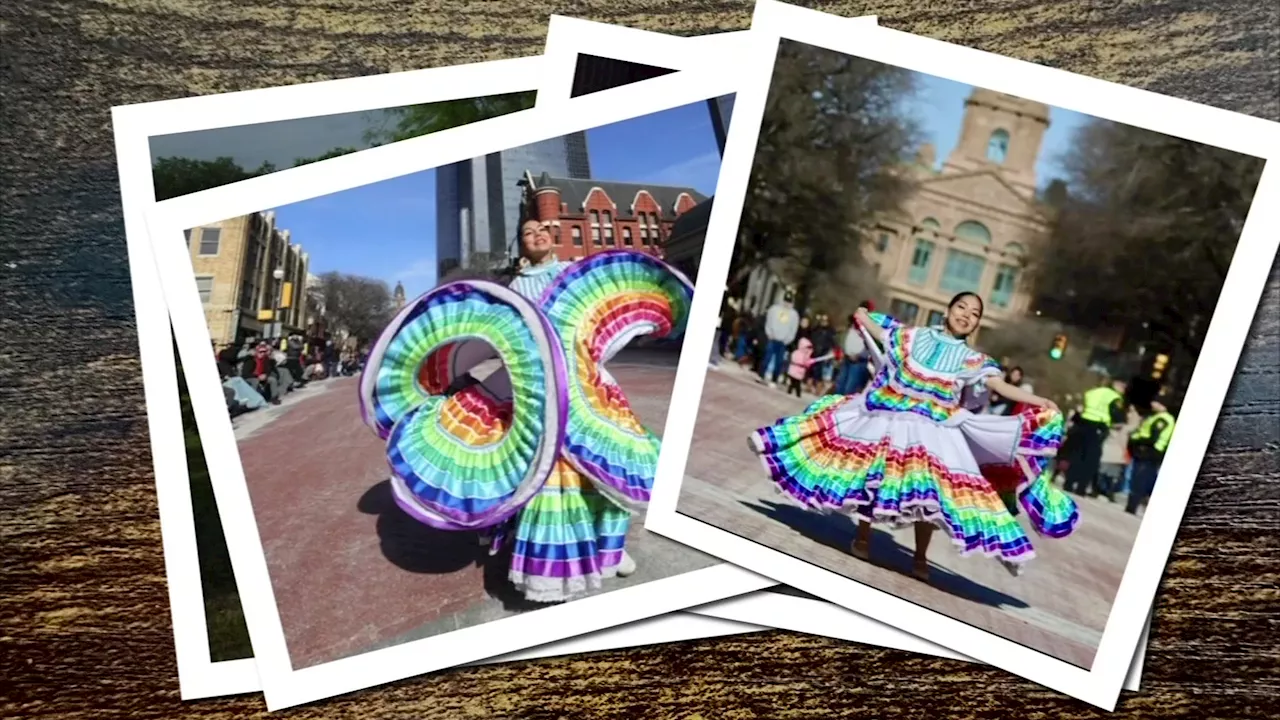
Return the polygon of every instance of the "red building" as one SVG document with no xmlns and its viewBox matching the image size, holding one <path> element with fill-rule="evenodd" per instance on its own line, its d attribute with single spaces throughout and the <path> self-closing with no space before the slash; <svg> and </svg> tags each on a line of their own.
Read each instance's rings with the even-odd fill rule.
<svg viewBox="0 0 1280 720">
<path fill-rule="evenodd" d="M 665 245 L 677 218 L 708 198 L 691 188 L 551 177 L 545 173 L 536 178 L 526 171 L 524 204 L 527 216 L 551 224 L 556 255 L 562 260 L 573 260 L 608 249 L 634 249 L 663 257 Z"/>
</svg>

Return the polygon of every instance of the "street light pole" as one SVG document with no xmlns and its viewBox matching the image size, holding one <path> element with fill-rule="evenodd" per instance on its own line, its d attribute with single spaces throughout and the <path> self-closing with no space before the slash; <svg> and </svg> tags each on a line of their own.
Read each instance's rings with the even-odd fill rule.
<svg viewBox="0 0 1280 720">
<path fill-rule="evenodd" d="M 274 335 L 273 339 L 278 339 L 282 333 L 282 323 L 280 320 L 280 308 L 283 298 L 283 279 L 285 275 L 285 270 L 281 267 L 277 267 L 272 274 L 277 283 L 277 290 L 275 297 L 273 312 Z"/>
</svg>

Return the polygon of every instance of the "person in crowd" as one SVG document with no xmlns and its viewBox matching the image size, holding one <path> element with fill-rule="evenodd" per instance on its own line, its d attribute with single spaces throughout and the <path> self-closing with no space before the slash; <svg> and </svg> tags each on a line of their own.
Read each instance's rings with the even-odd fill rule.
<svg viewBox="0 0 1280 720">
<path fill-rule="evenodd" d="M 718 315 L 714 340 L 708 363 L 711 369 L 717 369 L 724 354 L 724 349 L 728 339 L 728 334 L 732 328 L 733 316 L 733 310 L 727 295 L 722 300 L 722 304 Z"/>
<path fill-rule="evenodd" d="M 929 575 L 928 548 L 934 529 L 941 529 L 957 547 L 995 557 L 1014 575 L 1032 555 L 1030 539 L 1007 509 L 998 491 L 981 472 L 978 458 L 1006 458 L 1010 451 L 1027 454 L 1055 449 L 1061 417 L 1054 402 L 1025 392 L 1005 382 L 995 360 L 968 347 L 967 338 L 980 324 L 984 301 L 974 293 L 961 293 L 952 299 L 941 327 L 907 327 L 892 318 L 858 309 L 855 319 L 884 350 L 884 361 L 866 393 L 852 396 L 829 396 L 813 404 L 804 414 L 782 419 L 751 434 L 750 441 L 779 490 L 805 506 L 846 513 L 860 521 L 851 553 L 861 559 L 869 559 L 872 523 L 915 524 L 914 576 L 927 582 Z M 968 413 L 959 406 L 963 387 L 980 383 L 1007 398 L 1036 408 L 1025 417 L 1003 418 Z M 1055 487 L 1042 483 L 1035 486 L 1038 494 L 1061 494 Z M 1053 527 L 1055 537 L 1072 532 L 1075 520 L 1067 520 L 1067 527 Z M 1056 508 L 1071 502 L 1067 497 L 1048 498 Z M 1039 516 L 1032 523 L 1047 522 Z"/>
<path fill-rule="evenodd" d="M 734 339 L 732 347 L 733 359 L 740 365 L 744 365 L 749 355 L 749 351 L 752 347 L 752 329 L 754 325 L 754 317 L 748 312 L 744 311 L 735 318 L 733 331 Z"/>
<path fill-rule="evenodd" d="M 800 322 L 796 337 L 799 338 L 808 338 L 812 340 L 811 335 L 813 328 L 813 321 L 809 315 L 806 313 L 800 315 Z M 795 340 L 790 345 L 790 349 L 795 349 Z"/>
<path fill-rule="evenodd" d="M 325 373 L 326 377 L 332 378 L 337 376 L 339 364 L 339 348 L 335 346 L 333 340 L 331 339 L 326 341 L 323 351 L 323 360 L 325 367 Z"/>
<path fill-rule="evenodd" d="M 1114 503 L 1117 492 L 1128 492 L 1124 485 L 1124 476 L 1128 461 L 1128 439 L 1137 428 L 1141 419 L 1136 410 L 1131 407 L 1127 409 L 1125 424 L 1111 427 L 1102 447 L 1098 476 L 1090 496 L 1096 497 L 1100 495 Z"/>
<path fill-rule="evenodd" d="M 750 350 L 750 367 L 755 374 L 763 375 L 765 371 L 765 364 L 768 359 L 768 341 L 766 330 L 768 316 L 767 312 L 756 316 L 751 331 L 753 341 Z"/>
<path fill-rule="evenodd" d="M 1126 512 L 1135 515 L 1140 507 L 1144 507 L 1153 491 L 1159 471 L 1166 453 L 1176 425 L 1175 414 L 1161 399 L 1154 399 L 1150 405 L 1150 412 L 1129 439 L 1128 447 L 1133 459 L 1132 468 L 1131 488 L 1126 504 Z"/>
<path fill-rule="evenodd" d="M 295 389 L 295 378 L 287 366 L 287 355 L 283 349 L 286 343 L 283 338 L 277 338 L 272 343 L 271 357 L 275 365 L 276 380 L 281 390 L 282 397 Z"/>
<path fill-rule="evenodd" d="M 988 413 L 999 415 L 1011 415 L 1018 414 L 1019 410 L 1017 404 L 1002 397 L 997 394 L 991 393 Z M 1014 366 L 1005 373 L 1005 381 L 1013 386 L 1018 387 L 1027 392 L 1034 394 L 1034 387 L 1026 380 L 1022 367 Z"/>
<path fill-rule="evenodd" d="M 233 418 L 245 413 L 268 406 L 267 400 L 242 377 L 235 372 L 234 366 L 230 366 L 222 376 L 221 380 L 227 402 L 227 408 L 229 413 Z"/>
<path fill-rule="evenodd" d="M 293 377 L 296 387 L 305 387 L 308 381 L 302 362 L 304 346 L 301 337 L 293 336 L 289 340 L 285 349 L 285 366 Z"/>
<path fill-rule="evenodd" d="M 1078 422 L 1073 423 L 1068 437 L 1071 453 L 1067 458 L 1068 464 L 1065 485 L 1066 491 L 1079 495 L 1086 495 L 1096 489 L 1103 445 L 1113 426 L 1123 425 L 1127 416 L 1125 400 L 1126 384 L 1123 380 L 1104 378 L 1100 384 L 1084 393 L 1083 406 Z"/>
<path fill-rule="evenodd" d="M 280 405 L 282 393 L 275 370 L 275 362 L 271 355 L 271 349 L 269 344 L 264 340 L 257 343 L 251 354 L 246 355 L 243 360 L 241 370 L 241 377 L 272 405 Z"/>
<path fill-rule="evenodd" d="M 842 346 L 844 358 L 837 382 L 836 393 L 842 395 L 850 395 L 862 392 L 871 376 L 869 365 L 870 353 L 858 325 L 858 313 L 854 312 L 849 318 L 849 325 L 844 337 Z M 870 301 L 865 301 L 859 305 L 859 309 L 868 312 L 874 311 L 874 304 Z"/>
<path fill-rule="evenodd" d="M 797 347 L 790 355 L 787 374 L 789 379 L 788 393 L 793 394 L 797 397 L 802 397 L 803 382 L 808 377 L 813 366 L 825 360 L 828 356 L 814 356 L 814 344 L 810 338 L 802 337 L 796 343 Z"/>
<path fill-rule="evenodd" d="M 810 334 L 813 355 L 823 359 L 818 360 L 810 367 L 807 379 L 810 385 L 810 392 L 816 395 L 822 395 L 830 383 L 830 372 L 832 364 L 829 358 L 835 345 L 835 332 L 830 323 L 830 318 L 826 314 L 820 313 L 816 317 L 816 322 Z"/>
<path fill-rule="evenodd" d="M 793 306 L 794 294 L 788 290 L 784 294 L 782 299 L 771 306 L 765 315 L 764 334 L 766 341 L 761 370 L 761 379 L 772 387 L 776 387 L 779 378 L 786 368 L 787 349 L 795 340 L 800 330 L 800 315 Z"/>
</svg>

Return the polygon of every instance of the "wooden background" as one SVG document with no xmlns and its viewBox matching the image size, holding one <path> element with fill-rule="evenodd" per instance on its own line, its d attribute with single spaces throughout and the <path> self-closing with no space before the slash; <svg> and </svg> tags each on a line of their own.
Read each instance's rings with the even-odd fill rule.
<svg viewBox="0 0 1280 720">
<path fill-rule="evenodd" d="M 0 18 L 0 208 L 0 683 L 0 717 L 253 717 L 264 712 L 259 696 L 185 703 L 179 700 L 109 113 L 113 105 L 539 53 L 551 11 L 685 35 L 746 28 L 751 4 L 745 0 L 515 1 L 287 0 L 43 0 L 4 3 Z M 682 718 L 1084 718 L 1106 714 L 994 669 L 774 631 L 766 634 L 439 673 L 284 712 L 294 718 L 437 718 L 677 717 Z M 1120 717 L 1266 717 L 1280 707 L 1280 614 L 1276 588 L 1280 565 L 1280 278 L 1275 269 L 1161 588 L 1142 693 L 1122 697 Z M 806 3 L 848 16 L 878 12 L 882 24 L 1275 120 L 1280 116 L 1280 9 L 1257 0 L 952 0 L 948 2 L 885 0 L 879 4 L 848 2 Z"/>
</svg>

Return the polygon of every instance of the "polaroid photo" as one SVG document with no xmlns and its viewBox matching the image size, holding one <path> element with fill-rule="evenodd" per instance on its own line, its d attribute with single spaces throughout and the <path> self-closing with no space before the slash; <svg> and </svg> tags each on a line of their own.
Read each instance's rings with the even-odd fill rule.
<svg viewBox="0 0 1280 720">
<path fill-rule="evenodd" d="M 264 693 L 272 710 L 551 643 L 767 587 L 772 581 L 642 531 L 644 464 L 655 452 L 664 415 L 685 411 L 670 393 L 680 339 L 633 339 L 638 329 L 681 330 L 694 286 L 677 270 L 655 258 L 671 239 L 701 232 L 698 205 L 714 194 L 719 164 L 692 160 L 719 154 L 708 103 L 735 90 L 736 81 L 721 74 L 680 73 L 648 82 L 643 97 L 618 87 L 575 100 L 574 113 L 522 111 L 168 200 L 148 210 L 148 229 L 202 441 Z M 589 327 L 570 319 L 630 315 L 572 315 L 566 301 L 596 296 L 568 291 L 579 281 L 645 288 L 637 324 L 601 323 L 594 352 L 567 359 L 562 342 Z M 574 271 L 542 278 L 543 263 L 521 265 L 510 288 L 487 281 L 511 270 L 514 255 L 539 258 L 550 248 Z M 605 446 L 583 434 L 604 420 L 635 429 L 636 446 Z M 232 257 L 231 281 L 209 280 L 224 246 Z M 264 414 L 232 422 L 228 410 L 266 401 Z M 606 412 L 570 414 L 565 405 L 597 401 Z M 557 604 L 540 602 L 586 589 L 585 597 Z M 585 357 L 614 360 L 595 374 Z M 433 199 L 444 196 L 454 204 L 435 214 Z M 283 389 L 302 381 L 310 385 L 291 398 Z M 531 299 L 548 280 L 542 311 Z M 427 440 L 432 433 L 455 438 L 449 446 Z M 421 224 L 440 239 L 418 242 Z M 334 341 L 314 342 L 322 323 Z M 467 478 L 446 488 L 439 478 Z M 621 461 L 598 460 L 616 449 Z M 514 522 L 489 530 L 516 511 Z M 215 306 L 230 291 L 229 309 Z M 504 361 L 495 368 L 490 345 Z"/>
<path fill-rule="evenodd" d="M 1280 125 L 896 31 L 791 19 L 763 2 L 757 8 L 725 153 L 718 202 L 711 219 L 675 395 L 700 398 L 697 412 L 673 414 L 645 527 L 808 593 L 1106 709 L 1113 709 L 1151 610 L 1156 588 L 1273 259 L 1280 234 L 1280 175 L 1266 162 L 1280 156 Z M 705 359 L 726 338 L 748 342 L 742 367 L 708 372 Z M 813 372 L 836 354 L 851 364 L 837 376 Z M 800 334 L 801 311 L 819 316 Z M 808 102 L 815 122 L 796 122 Z M 828 376 L 843 387 L 827 394 Z"/>
<path fill-rule="evenodd" d="M 518 98 L 509 108 L 528 107 L 546 77 L 543 57 L 516 59 L 117 107 L 113 112 L 124 218 L 132 275 L 167 574 L 181 696 L 186 700 L 260 691 L 260 684 L 195 421 L 179 379 L 168 315 L 145 226 L 145 213 L 157 201 L 230 183 L 403 136 L 427 132 L 448 124 L 422 122 L 435 113 L 466 120 L 508 109 L 491 100 Z M 670 614 L 491 659 L 491 663 L 701 638 L 759 630 L 751 624 Z"/>
<path fill-rule="evenodd" d="M 739 61 L 749 33 L 735 32 L 693 37 L 675 36 L 562 16 L 551 16 L 544 56 L 550 79 L 539 93 L 540 107 L 591 92 L 590 78 L 606 78 L 625 73 L 634 78 L 654 77 L 684 69 L 703 69 L 714 64 L 731 66 Z M 762 624 L 788 630 L 826 636 L 871 645 L 879 645 L 957 659 L 971 659 L 893 627 L 784 586 L 778 586 L 690 610 L 710 616 Z M 804 8 L 773 2 L 768 12 L 786 14 L 796 23 L 811 19 L 824 22 L 875 23 L 875 17 L 843 18 Z M 1138 692 L 1146 650 L 1147 627 L 1135 655 L 1123 689 Z M 732 114 L 732 101 L 718 104 L 725 129 Z M 712 363 L 721 363 L 719 352 L 712 352 Z M 650 64 L 659 57 L 661 67 Z"/>
</svg>

